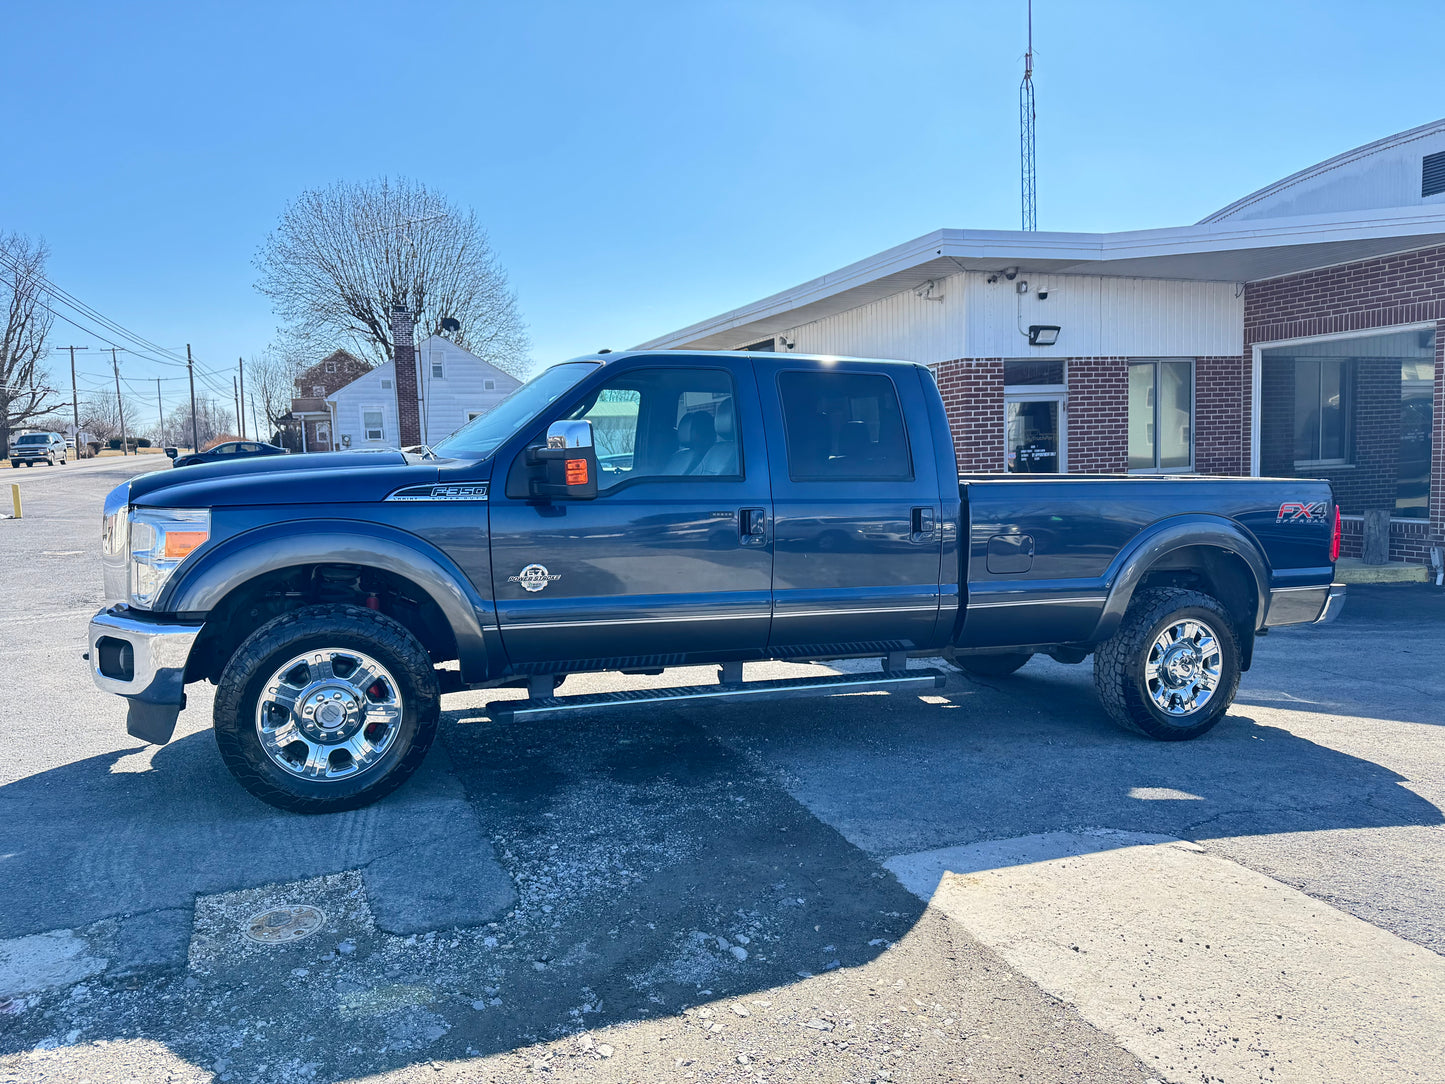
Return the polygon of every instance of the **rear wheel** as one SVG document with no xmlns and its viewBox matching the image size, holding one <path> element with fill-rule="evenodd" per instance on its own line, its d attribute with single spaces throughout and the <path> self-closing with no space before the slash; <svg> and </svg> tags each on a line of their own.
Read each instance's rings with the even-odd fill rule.
<svg viewBox="0 0 1445 1084">
<path fill-rule="evenodd" d="M 240 645 L 222 672 L 215 703 L 215 735 L 224 763 L 250 793 L 276 807 L 305 814 L 334 812 L 362 807 L 393 791 L 417 769 L 435 737 L 439 714 L 439 689 L 430 657 L 413 635 L 395 620 L 364 607 L 322 604 L 285 614 L 260 627 Z"/>
<path fill-rule="evenodd" d="M 960 655 L 953 660 L 959 667 L 969 673 L 979 677 L 998 678 L 1009 676 L 1018 670 L 1031 659 L 1033 653 L 1009 653 L 1004 654 Z"/>
<path fill-rule="evenodd" d="M 1131 602 L 1118 631 L 1094 651 L 1094 676 L 1097 692 L 1106 711 L 1118 725 L 1161 741 L 1189 740 L 1206 732 L 1222 719 L 1232 703 L 1240 681 L 1240 654 L 1229 613 L 1217 599 L 1197 591 L 1174 588 L 1159 588 L 1140 591 Z"/>
</svg>

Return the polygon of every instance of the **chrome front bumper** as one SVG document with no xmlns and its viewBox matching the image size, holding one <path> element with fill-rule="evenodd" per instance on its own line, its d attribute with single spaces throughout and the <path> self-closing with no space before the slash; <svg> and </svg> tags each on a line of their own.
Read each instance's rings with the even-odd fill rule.
<svg viewBox="0 0 1445 1084">
<path fill-rule="evenodd" d="M 128 699 L 127 732 L 154 745 L 169 742 L 179 712 L 185 704 L 184 676 L 191 649 L 203 626 L 192 624 L 168 624 L 116 608 L 102 611 L 90 620 L 88 659 L 93 679 L 100 689 Z"/>
</svg>

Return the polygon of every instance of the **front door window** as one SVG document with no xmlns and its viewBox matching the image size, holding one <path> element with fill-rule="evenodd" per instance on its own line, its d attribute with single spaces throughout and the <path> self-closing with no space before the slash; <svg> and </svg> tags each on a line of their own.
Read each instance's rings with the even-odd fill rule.
<svg viewBox="0 0 1445 1084">
<path fill-rule="evenodd" d="M 1006 468 L 1009 473 L 1063 473 L 1065 469 L 1063 454 L 1063 399 L 1056 397 L 1026 399 L 1005 399 L 1006 442 Z"/>
</svg>

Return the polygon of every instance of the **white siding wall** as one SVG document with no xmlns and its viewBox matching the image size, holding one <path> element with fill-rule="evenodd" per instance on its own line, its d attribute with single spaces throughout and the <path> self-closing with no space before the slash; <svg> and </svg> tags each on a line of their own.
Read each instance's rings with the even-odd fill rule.
<svg viewBox="0 0 1445 1084">
<path fill-rule="evenodd" d="M 431 337 L 419 345 L 423 397 L 426 405 L 424 414 L 425 442 L 431 444 L 443 439 L 468 421 L 468 413 L 487 413 L 520 384 L 519 380 L 496 369 L 445 338 Z M 439 380 L 432 377 L 432 362 L 440 359 L 444 374 Z M 485 385 L 490 381 L 493 385 L 490 390 Z"/>
<path fill-rule="evenodd" d="M 448 340 L 433 336 L 418 345 L 424 406 L 424 443 L 435 444 L 467 422 L 469 412 L 486 413 L 521 383 L 518 379 L 498 370 Z M 395 364 L 385 363 L 327 397 L 334 404 L 336 448 L 346 447 L 342 437 L 350 437 L 349 448 L 400 447 L 394 382 Z M 378 407 L 383 408 L 385 436 L 383 440 L 366 440 L 363 424 L 363 410 Z M 432 360 L 441 362 L 444 375 L 439 379 L 432 378 Z"/>
<path fill-rule="evenodd" d="M 912 289 L 789 330 L 795 352 L 887 357 L 930 364 L 965 357 L 1224 356 L 1242 353 L 1243 301 L 1234 284 L 1090 276 L 1020 274 L 1013 283 L 1001 277 L 990 285 L 987 272 L 966 272 L 937 281 L 943 301 L 920 300 Z M 1054 348 L 1030 347 L 1019 328 L 1034 324 L 1057 324 L 1063 329 Z M 1029 293 L 1017 294 L 1017 282 L 1028 281 Z M 1038 299 L 1038 291 L 1047 291 L 1048 299 Z"/>
<path fill-rule="evenodd" d="M 394 363 L 387 363 L 376 368 L 329 396 L 335 419 L 334 446 L 337 450 L 365 448 L 394 448 L 400 446 L 394 382 Z M 367 440 L 363 426 L 363 411 L 377 408 L 382 409 L 384 436 L 381 440 Z M 387 388 L 382 387 L 384 383 L 393 384 Z M 350 438 L 349 446 L 345 440 L 345 436 Z"/>
</svg>

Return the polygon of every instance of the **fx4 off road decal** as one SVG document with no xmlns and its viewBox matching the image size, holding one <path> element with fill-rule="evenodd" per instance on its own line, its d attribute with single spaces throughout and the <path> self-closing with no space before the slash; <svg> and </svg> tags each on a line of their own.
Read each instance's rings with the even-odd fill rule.
<svg viewBox="0 0 1445 1084">
<path fill-rule="evenodd" d="M 1276 523 L 1325 523 L 1329 501 L 1319 501 L 1310 503 L 1294 502 L 1285 502 L 1279 506 Z"/>
<path fill-rule="evenodd" d="M 540 564 L 530 564 L 523 569 L 520 574 L 509 577 L 508 582 L 518 583 L 528 592 L 541 592 L 550 582 L 560 579 L 560 575 L 549 573 L 546 567 Z"/>
</svg>

